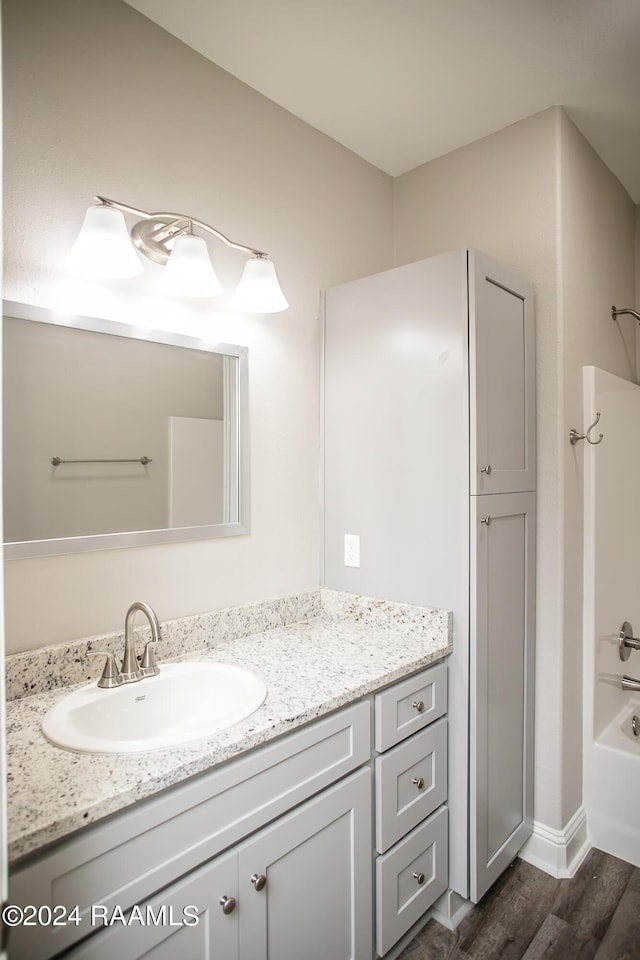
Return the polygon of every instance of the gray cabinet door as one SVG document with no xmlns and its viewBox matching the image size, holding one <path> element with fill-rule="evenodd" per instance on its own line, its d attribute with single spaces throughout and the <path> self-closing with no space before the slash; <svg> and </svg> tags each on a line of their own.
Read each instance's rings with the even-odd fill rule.
<svg viewBox="0 0 640 960">
<path fill-rule="evenodd" d="M 529 493 L 471 497 L 471 561 L 470 704 L 472 722 L 470 730 L 470 778 L 475 787 L 470 796 L 470 876 L 471 898 L 476 903 L 513 859 L 532 831 L 533 785 L 533 746 L 535 527 L 535 494 Z"/>
<path fill-rule="evenodd" d="M 284 817 L 238 846 L 239 886 L 241 906 L 240 955 L 245 960 L 326 960 L 339 957 L 343 960 L 368 960 L 373 954 L 372 935 L 371 774 L 368 769 L 359 771 Z"/>
<path fill-rule="evenodd" d="M 159 960 L 238 960 L 238 907 L 225 914 L 221 900 L 227 897 L 237 898 L 237 857 L 234 850 L 187 875 L 185 879 L 170 886 L 136 908 L 141 919 L 114 920 L 106 929 L 96 933 L 77 947 L 64 955 L 69 960 Z"/>
<path fill-rule="evenodd" d="M 534 333 L 532 291 L 525 283 L 478 251 L 469 251 L 469 265 L 470 445 L 470 494 L 476 495 L 536 490 Z"/>
</svg>

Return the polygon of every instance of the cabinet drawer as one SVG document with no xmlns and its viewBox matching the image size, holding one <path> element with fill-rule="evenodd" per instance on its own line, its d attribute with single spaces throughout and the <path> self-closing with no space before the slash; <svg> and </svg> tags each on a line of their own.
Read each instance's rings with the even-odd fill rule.
<svg viewBox="0 0 640 960">
<path fill-rule="evenodd" d="M 447 720 L 443 718 L 375 760 L 376 810 L 376 848 L 379 853 L 384 853 L 399 839 L 443 803 L 447 795 Z"/>
<path fill-rule="evenodd" d="M 72 944 L 85 932 L 91 904 L 126 909 L 144 899 L 369 760 L 370 756 L 370 706 L 362 701 L 272 742 L 220 767 L 132 807 L 109 820 L 87 828 L 12 872 L 9 884 L 11 903 L 79 905 L 84 920 L 80 926 L 46 928 L 46 937 L 36 936 L 32 928 L 21 927 L 11 932 L 15 956 L 41 960 Z"/>
<path fill-rule="evenodd" d="M 443 715 L 447 708 L 447 670 L 445 662 L 441 662 L 432 667 L 389 688 L 375 697 L 375 749 L 379 752 L 383 752 L 429 724 Z"/>
<path fill-rule="evenodd" d="M 377 858 L 376 865 L 376 945 L 377 953 L 382 956 L 413 926 L 447 888 L 447 807 L 442 807 L 427 821 L 413 831 L 386 854 Z"/>
</svg>

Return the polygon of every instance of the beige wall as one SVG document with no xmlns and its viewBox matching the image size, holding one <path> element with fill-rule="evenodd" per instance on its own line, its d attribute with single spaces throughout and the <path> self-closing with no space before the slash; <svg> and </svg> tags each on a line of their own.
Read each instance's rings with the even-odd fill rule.
<svg viewBox="0 0 640 960">
<path fill-rule="evenodd" d="M 236 318 L 217 308 L 198 318 L 215 339 L 249 346 L 251 441 L 251 535 L 220 541 L 101 552 L 82 556 L 15 561 L 6 564 L 7 650 L 12 651 L 120 627 L 129 602 L 139 598 L 154 604 L 161 619 L 318 587 L 319 579 L 318 481 L 320 334 L 318 303 L 321 288 L 391 266 L 392 179 L 217 68 L 118 0 L 7 0 L 3 3 L 5 126 L 5 298 L 50 306 L 59 293 L 55 280 L 93 194 L 100 193 L 149 210 L 170 209 L 200 217 L 239 241 L 267 250 L 273 257 L 292 309 L 273 316 Z M 124 311 L 144 309 L 141 288 L 122 282 L 119 296 L 111 288 L 87 293 L 87 310 L 120 319 Z M 222 276 L 240 272 L 243 258 L 221 257 Z"/>
<path fill-rule="evenodd" d="M 636 205 L 635 218 L 635 309 L 640 311 L 640 205 Z M 636 335 L 636 356 L 637 370 L 640 371 L 640 335 Z"/>
<path fill-rule="evenodd" d="M 629 378 L 634 335 L 633 324 L 620 323 L 621 333 L 608 318 L 612 299 L 633 296 L 633 203 L 559 107 L 553 108 L 406 174 L 396 182 L 395 205 L 396 260 L 398 264 L 464 245 L 476 246 L 521 274 L 534 285 L 536 301 L 538 472 L 538 557 L 535 817 L 556 830 L 564 827 L 581 802 L 581 618 L 582 546 L 581 451 L 570 448 L 567 431 L 582 422 L 581 365 L 590 362 Z"/>
</svg>

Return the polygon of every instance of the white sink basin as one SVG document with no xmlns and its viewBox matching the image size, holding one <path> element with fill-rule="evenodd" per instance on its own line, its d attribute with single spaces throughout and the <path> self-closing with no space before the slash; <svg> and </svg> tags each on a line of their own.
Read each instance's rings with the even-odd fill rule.
<svg viewBox="0 0 640 960">
<path fill-rule="evenodd" d="M 267 692 L 263 681 L 251 671 L 231 665 L 206 662 L 184 662 L 160 665 L 159 675 L 111 689 L 102 689 L 94 682 L 70 694 L 49 710 L 42 720 L 42 728 L 46 737 L 57 746 L 80 752 L 123 753 L 161 749 L 208 737 L 225 729 L 250 715 L 263 703 Z"/>
</svg>

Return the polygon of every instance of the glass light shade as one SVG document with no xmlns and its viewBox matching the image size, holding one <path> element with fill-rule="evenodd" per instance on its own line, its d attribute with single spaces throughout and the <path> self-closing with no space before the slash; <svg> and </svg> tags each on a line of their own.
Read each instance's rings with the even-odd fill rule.
<svg viewBox="0 0 640 960">
<path fill-rule="evenodd" d="M 142 272 L 142 265 L 131 242 L 123 213 L 105 204 L 88 207 L 81 230 L 66 259 L 67 265 L 74 271 L 88 278 L 99 279 L 111 279 L 135 276 Z"/>
<path fill-rule="evenodd" d="M 176 236 L 169 258 L 158 280 L 158 287 L 163 293 L 183 297 L 212 297 L 219 293 L 222 288 L 211 263 L 206 242 L 203 238 L 192 235 Z"/>
<path fill-rule="evenodd" d="M 274 264 L 269 258 L 256 256 L 251 258 L 246 262 L 242 276 L 231 301 L 233 306 L 240 310 L 255 313 L 268 313 L 277 312 L 287 309 L 289 305 L 280 287 L 276 274 Z"/>
</svg>

